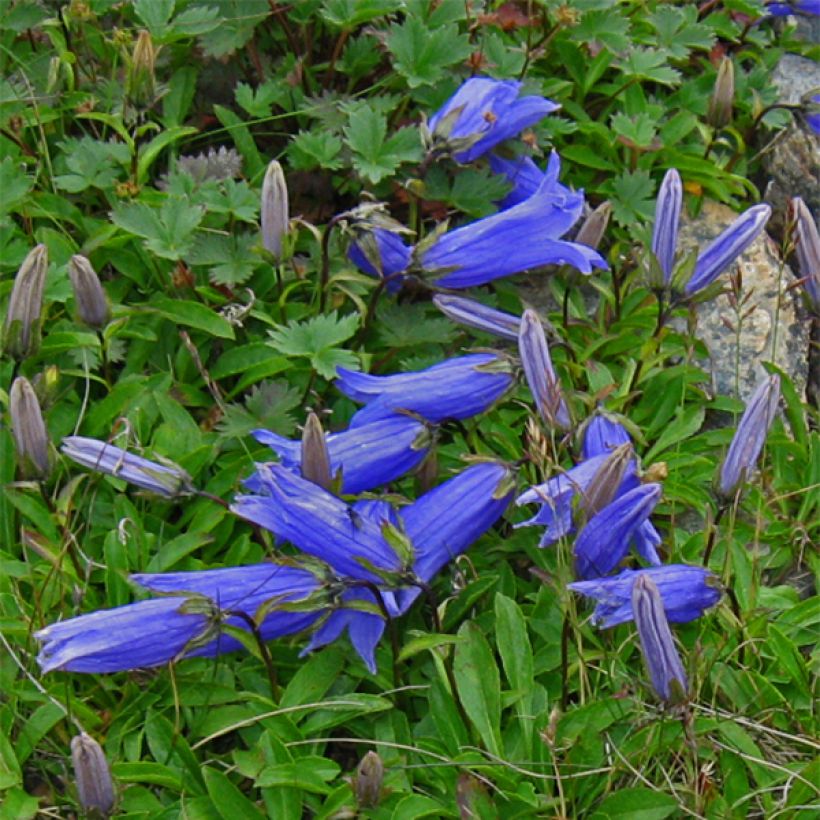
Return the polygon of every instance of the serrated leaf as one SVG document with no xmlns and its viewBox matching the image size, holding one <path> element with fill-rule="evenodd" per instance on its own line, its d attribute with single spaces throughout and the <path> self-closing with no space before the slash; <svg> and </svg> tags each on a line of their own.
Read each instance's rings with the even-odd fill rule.
<svg viewBox="0 0 820 820">
<path fill-rule="evenodd" d="M 26 174 L 21 164 L 17 162 L 10 156 L 5 156 L 0 164 L 0 190 L 2 194 L 0 198 L 0 215 L 12 211 L 16 204 L 24 199 L 34 185 L 34 179 Z"/>
<path fill-rule="evenodd" d="M 417 160 L 421 158 L 421 143 L 418 130 L 414 128 L 405 128 L 386 140 L 387 125 L 386 116 L 363 102 L 351 110 L 348 124 L 344 129 L 346 140 L 354 155 L 353 160 L 355 169 L 364 177 L 374 184 L 393 173 L 403 161 Z"/>
<path fill-rule="evenodd" d="M 377 326 L 379 338 L 383 345 L 388 348 L 416 347 L 427 344 L 448 344 L 455 336 L 458 330 L 448 319 L 441 317 L 427 317 L 423 304 L 403 304 L 401 305 L 390 305 L 381 309 L 378 314 L 379 322 Z"/>
<path fill-rule="evenodd" d="M 343 29 L 352 30 L 376 18 L 393 12 L 400 8 L 401 4 L 400 0 L 325 0 L 320 13 L 321 17 L 330 24 Z"/>
<path fill-rule="evenodd" d="M 209 265 L 209 277 L 215 284 L 234 287 L 248 281 L 260 259 L 252 250 L 258 240 L 250 234 L 232 234 L 227 236 L 219 234 L 209 233 L 200 235 L 186 258 L 190 265 Z"/>
<path fill-rule="evenodd" d="M 119 227 L 144 239 L 146 248 L 158 256 L 176 261 L 182 258 L 188 251 L 193 241 L 193 234 L 204 216 L 204 208 L 177 197 L 170 197 L 165 200 L 160 208 L 156 209 L 142 202 L 120 205 L 111 212 L 111 220 Z"/>
<path fill-rule="evenodd" d="M 629 52 L 626 58 L 619 63 L 620 69 L 626 76 L 670 86 L 676 86 L 680 80 L 680 73 L 667 65 L 668 53 L 658 49 L 636 47 Z"/>
<path fill-rule="evenodd" d="M 406 80 L 411 89 L 424 85 L 433 85 L 443 77 L 445 68 L 466 59 L 471 49 L 468 34 L 460 33 L 456 24 L 447 24 L 431 30 L 418 17 L 408 14 L 404 22 L 391 26 L 387 41 L 388 47 L 395 59 L 394 67 Z"/>
<path fill-rule="evenodd" d="M 287 149 L 289 164 L 294 170 L 309 170 L 320 168 L 335 170 L 341 167 L 342 163 L 339 157 L 343 146 L 342 139 L 328 131 L 301 131 L 291 141 Z"/>
<path fill-rule="evenodd" d="M 654 184 L 648 172 L 643 170 L 638 170 L 632 172 L 626 171 L 605 186 L 611 197 L 613 208 L 613 217 L 621 224 L 627 226 L 633 225 L 636 220 L 650 221 L 654 216 L 655 198 Z"/>
<path fill-rule="evenodd" d="M 629 19 L 619 8 L 610 8 L 608 9 L 593 10 L 584 14 L 579 24 L 571 29 L 571 35 L 572 39 L 582 43 L 591 43 L 596 41 L 606 46 L 612 51 L 617 52 L 624 50 L 630 46 L 629 30 L 630 26 Z"/>
</svg>

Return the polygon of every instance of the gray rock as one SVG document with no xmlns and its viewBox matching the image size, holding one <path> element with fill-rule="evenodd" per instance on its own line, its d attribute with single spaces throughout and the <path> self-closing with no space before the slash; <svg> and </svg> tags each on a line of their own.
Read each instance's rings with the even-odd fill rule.
<svg viewBox="0 0 820 820">
<path fill-rule="evenodd" d="M 788 266 L 782 261 L 772 240 L 764 232 L 720 278 L 728 287 L 730 274 L 739 269 L 742 278 L 741 309 L 744 318 L 740 321 L 728 295 L 723 294 L 697 306 L 697 334 L 711 353 L 706 367 L 711 371 L 713 387 L 717 394 L 738 395 L 745 400 L 765 374 L 762 362 L 773 361 L 790 376 L 799 394 L 804 394 L 807 379 L 810 324 L 800 305 L 799 295 L 793 287 L 795 278 Z M 678 250 L 704 249 L 709 242 L 736 219 L 737 214 L 723 204 L 707 201 L 697 219 L 682 224 Z"/>
<path fill-rule="evenodd" d="M 771 79 L 779 92 L 778 102 L 793 104 L 799 103 L 804 95 L 820 85 L 820 65 L 817 61 L 786 52 L 780 60 L 772 73 Z"/>
</svg>

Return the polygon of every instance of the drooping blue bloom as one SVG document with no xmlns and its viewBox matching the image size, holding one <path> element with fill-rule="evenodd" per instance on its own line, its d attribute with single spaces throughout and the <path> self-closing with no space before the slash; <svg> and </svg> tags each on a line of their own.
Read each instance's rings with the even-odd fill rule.
<svg viewBox="0 0 820 820">
<path fill-rule="evenodd" d="M 546 171 L 542 171 L 530 157 L 526 156 L 510 159 L 505 159 L 493 154 L 489 155 L 489 163 L 494 173 L 503 174 L 514 187 L 499 204 L 501 209 L 507 209 L 528 199 L 542 189 L 542 197 L 546 190 L 551 190 L 556 197 L 573 197 L 573 191 L 558 181 L 560 172 L 560 158 L 557 152 L 551 151 Z"/>
<path fill-rule="evenodd" d="M 397 276 L 409 267 L 412 255 L 412 247 L 407 245 L 399 234 L 383 228 L 376 228 L 368 235 L 368 239 L 351 243 L 348 252 L 348 257 L 360 270 L 373 277 L 390 280 L 387 289 L 393 293 L 401 287 L 402 277 Z M 369 253 L 365 251 L 365 242 L 369 242 L 371 246 Z"/>
<path fill-rule="evenodd" d="M 211 656 L 241 648 L 241 642 L 223 631 L 224 625 L 247 629 L 247 623 L 229 613 L 240 611 L 253 618 L 259 607 L 269 601 L 292 602 L 306 599 L 320 588 L 320 581 L 312 572 L 289 566 L 268 563 L 227 569 L 135 576 L 134 580 L 144 587 L 170 596 L 94 612 L 50 625 L 35 634 L 43 644 L 37 660 L 44 672 L 56 669 L 79 672 L 100 673 L 156 666 L 184 657 Z M 302 631 L 317 619 L 320 612 L 294 612 L 272 609 L 259 625 L 260 634 L 266 639 Z"/>
<path fill-rule="evenodd" d="M 458 289 L 480 285 L 502 277 L 552 264 L 567 264 L 587 275 L 596 267 L 605 269 L 607 265 L 599 253 L 588 246 L 560 239 L 581 216 L 583 209 L 583 193 L 559 193 L 551 179 L 545 179 L 534 195 L 510 208 L 444 234 L 421 253 L 420 266 L 438 287 Z"/>
<path fill-rule="evenodd" d="M 458 323 L 504 338 L 517 341 L 520 327 L 520 317 L 489 307 L 469 298 L 446 294 L 435 294 L 432 300 L 435 306 L 450 319 Z"/>
<path fill-rule="evenodd" d="M 326 434 L 326 440 L 330 461 L 330 471 L 333 479 L 341 472 L 341 492 L 349 494 L 364 492 L 385 485 L 418 467 L 429 451 L 433 438 L 425 424 L 409 416 L 390 415 L 383 418 L 336 433 Z M 257 441 L 268 446 L 280 456 L 282 464 L 290 470 L 300 472 L 302 445 L 301 440 L 292 440 L 263 429 L 257 429 L 251 432 Z M 254 492 L 260 489 L 260 481 L 253 477 L 244 484 Z"/>
<path fill-rule="evenodd" d="M 602 628 L 608 628 L 631 621 L 633 617 L 631 599 L 634 580 L 640 575 L 645 574 L 653 580 L 660 592 L 667 618 L 671 622 L 689 622 L 701 616 L 705 610 L 716 604 L 722 595 L 717 577 L 703 567 L 678 564 L 671 564 L 642 570 L 624 570 L 614 576 L 568 583 L 568 588 L 597 601 L 592 617 L 592 623 Z"/>
<path fill-rule="evenodd" d="M 798 0 L 795 2 L 788 3 L 778 2 L 772 2 L 767 4 L 766 9 L 767 13 L 772 16 L 807 15 L 820 15 L 820 0 Z"/>
<path fill-rule="evenodd" d="M 354 428 L 391 416 L 398 411 L 411 412 L 432 423 L 438 423 L 448 419 L 465 419 L 485 411 L 509 389 L 513 382 L 512 368 L 508 360 L 499 355 L 488 353 L 477 353 L 449 359 L 424 370 L 383 376 L 370 375 L 338 367 L 336 386 L 342 393 L 355 401 L 366 403 L 365 407 L 352 418 L 350 426 Z"/>
<path fill-rule="evenodd" d="M 651 250 L 659 262 L 663 275 L 664 281 L 667 285 L 671 281 L 672 273 L 674 268 L 683 191 L 680 175 L 676 169 L 669 169 L 664 177 L 657 198 Z"/>
<path fill-rule="evenodd" d="M 569 429 L 572 423 L 566 403 L 562 395 L 559 382 L 552 364 L 543 326 L 536 312 L 528 308 L 523 314 L 520 326 L 518 342 L 521 361 L 526 378 L 540 415 L 550 425 L 565 430 Z"/>
<path fill-rule="evenodd" d="M 808 101 L 803 103 L 805 104 L 804 113 L 806 121 L 810 128 L 816 135 L 820 135 L 820 93 L 808 96 Z"/>
<path fill-rule="evenodd" d="M 380 527 L 368 518 L 362 517 L 340 499 L 316 485 L 303 479 L 280 464 L 259 465 L 253 483 L 262 494 L 237 496 L 230 508 L 233 512 L 291 542 L 304 552 L 326 562 L 342 577 L 377 583 L 382 580 L 379 573 L 396 573 L 402 569 L 402 562 L 392 547 L 383 538 Z"/>
<path fill-rule="evenodd" d="M 648 518 L 661 496 L 661 484 L 650 483 L 641 485 L 621 495 L 590 519 L 579 533 L 573 550 L 577 575 L 584 580 L 605 575 L 617 567 L 628 551 L 630 542 L 638 528 Z"/>
<path fill-rule="evenodd" d="M 561 106 L 541 96 L 519 96 L 522 84 L 515 81 L 503 81 L 485 77 L 476 77 L 466 80 L 441 109 L 430 117 L 429 126 L 434 142 L 447 144 L 457 162 L 470 163 L 504 140 L 516 136 L 525 128 L 534 124 Z"/>
<path fill-rule="evenodd" d="M 721 496 L 725 499 L 731 498 L 739 486 L 748 479 L 750 473 L 754 469 L 763 446 L 769 429 L 775 417 L 780 397 L 780 378 L 777 374 L 769 376 L 759 384 L 750 398 L 739 422 L 725 459 L 721 468 L 718 489 Z"/>
<path fill-rule="evenodd" d="M 582 456 L 585 460 L 596 456 L 607 455 L 619 446 L 632 443 L 631 438 L 625 428 L 611 416 L 599 411 L 586 422 L 583 429 L 582 450 Z"/>
<path fill-rule="evenodd" d="M 632 598 L 633 616 L 639 636 L 643 656 L 655 691 L 664 702 L 679 701 L 685 697 L 688 686 L 687 678 L 670 629 L 659 589 L 648 574 L 640 573 L 633 583 Z"/>
<path fill-rule="evenodd" d="M 160 464 L 140 457 L 100 440 L 77 436 L 71 436 L 63 439 L 61 451 L 74 461 L 90 469 L 116 477 L 170 499 L 195 492 L 190 477 L 180 466 L 173 464 Z"/>
<path fill-rule="evenodd" d="M 797 257 L 799 273 L 803 281 L 803 285 L 815 312 L 820 316 L 820 234 L 811 212 L 800 197 L 796 197 L 791 200 L 792 218 L 794 222 L 795 252 Z"/>
<path fill-rule="evenodd" d="M 691 296 L 709 285 L 741 254 L 747 249 L 762 231 L 771 214 L 771 207 L 765 203 L 754 206 L 746 211 L 715 239 L 707 247 L 698 257 L 693 274 L 685 286 L 685 293 Z"/>
</svg>

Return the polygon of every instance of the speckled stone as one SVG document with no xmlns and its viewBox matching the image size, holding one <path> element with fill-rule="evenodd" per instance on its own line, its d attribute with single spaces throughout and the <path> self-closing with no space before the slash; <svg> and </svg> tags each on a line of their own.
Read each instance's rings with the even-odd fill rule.
<svg viewBox="0 0 820 820">
<path fill-rule="evenodd" d="M 711 373 L 714 392 L 725 395 L 739 395 L 745 401 L 766 373 L 762 366 L 763 361 L 773 361 L 789 375 L 800 395 L 805 392 L 807 379 L 810 323 L 800 304 L 799 295 L 793 287 L 795 277 L 788 266 L 780 260 L 776 246 L 764 232 L 719 279 L 728 286 L 730 273 L 739 267 L 742 278 L 743 297 L 749 296 L 742 309 L 745 316 L 741 322 L 739 336 L 732 328 L 737 326 L 737 316 L 728 296 L 723 294 L 697 306 L 697 333 L 711 353 L 707 368 Z M 687 251 L 697 247 L 703 250 L 709 242 L 736 219 L 737 214 L 723 204 L 707 201 L 697 220 L 684 223 L 680 230 L 679 248 Z M 738 377 L 736 381 L 736 360 L 738 356 Z"/>
</svg>

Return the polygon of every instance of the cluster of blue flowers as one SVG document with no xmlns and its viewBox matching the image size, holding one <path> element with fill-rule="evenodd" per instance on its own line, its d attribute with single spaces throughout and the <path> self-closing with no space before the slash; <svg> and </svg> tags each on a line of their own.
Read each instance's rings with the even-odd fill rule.
<svg viewBox="0 0 820 820">
<path fill-rule="evenodd" d="M 134 575 L 134 584 L 163 596 L 53 624 L 36 634 L 42 645 L 39 661 L 44 671 L 112 672 L 238 649 L 242 643 L 231 631 L 252 628 L 263 640 L 309 631 L 307 652 L 337 639 L 344 631 L 370 671 L 376 670 L 375 650 L 389 619 L 400 617 L 449 561 L 466 550 L 501 517 L 515 494 L 515 470 L 497 461 L 478 462 L 399 509 L 379 497 L 348 502 L 341 497 L 374 491 L 419 468 L 432 451 L 439 424 L 482 414 L 510 390 L 515 381 L 515 362 L 510 355 L 484 351 L 455 357 L 421 371 L 379 376 L 339 368 L 336 388 L 362 406 L 344 431 L 326 434 L 312 416 L 301 440 L 291 440 L 262 429 L 252 434 L 278 456 L 278 462 L 259 464 L 230 508 L 235 514 L 296 547 L 298 553 L 255 565 L 203 571 Z M 667 622 L 692 621 L 720 599 L 716 578 L 702 567 L 662 563 L 658 550 L 663 540 L 649 518 L 662 495 L 661 484 L 642 477 L 627 429 L 604 412 L 585 421 L 580 463 L 517 496 L 518 505 L 540 503 L 538 514 L 519 526 L 544 526 L 543 547 L 575 533 L 573 556 L 577 580 L 569 588 L 597 601 L 592 622 L 607 628 L 634 619 L 656 691 L 667 702 L 688 688 Z M 606 264 L 593 248 L 560 239 L 581 216 L 584 195 L 559 184 L 560 160 L 554 152 L 544 172 L 529 158 L 488 157 L 492 170 L 507 177 L 513 186 L 494 215 L 409 247 L 398 232 L 377 228 L 350 248 L 350 256 L 365 272 L 394 281 L 416 274 L 442 288 L 463 288 L 549 264 L 569 264 L 585 274 Z M 427 137 L 431 153 L 473 162 L 558 107 L 542 97 L 520 97 L 520 83 L 475 78 L 467 81 L 429 122 Z M 540 416 L 552 430 L 573 430 L 572 408 L 555 372 L 542 322 L 532 309 L 518 317 L 452 294 L 436 294 L 433 302 L 451 320 L 517 342 L 520 365 Z M 761 231 L 770 213 L 767 205 L 753 206 L 699 256 L 689 280 L 678 282 L 685 265 L 675 258 L 683 185 L 673 169 L 665 177 L 658 201 L 651 261 L 658 289 L 687 299 L 707 287 Z M 75 436 L 65 439 L 62 451 L 76 462 L 169 498 L 197 492 L 189 476 L 176 465 L 149 461 L 105 442 Z M 779 382 L 772 376 L 751 399 L 721 473 L 718 490 L 724 499 L 734 494 L 756 462 L 778 403 Z M 618 571 L 632 546 L 646 567 Z"/>
</svg>

